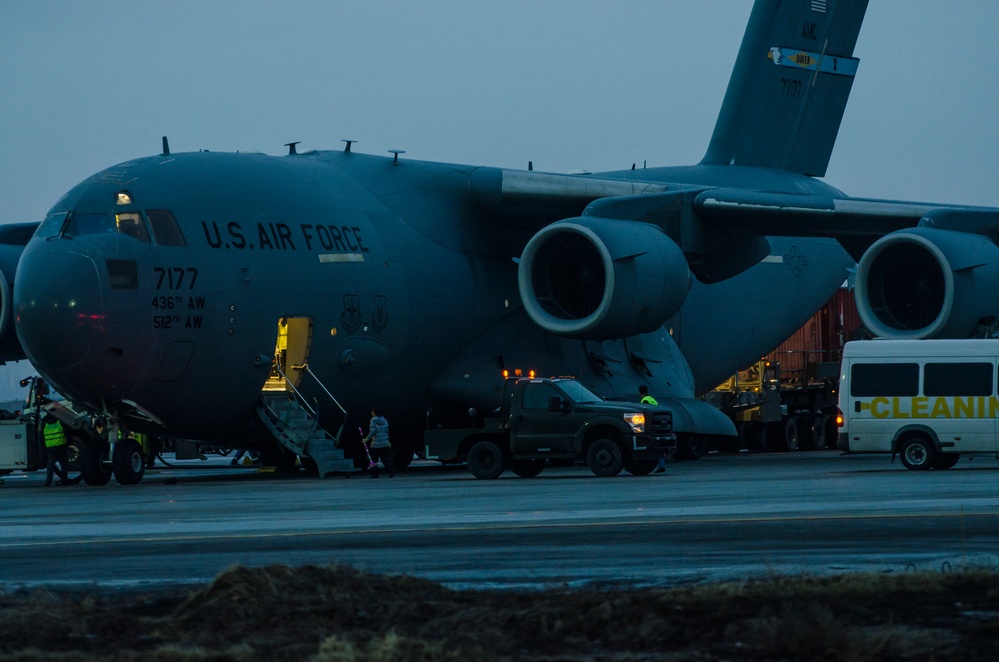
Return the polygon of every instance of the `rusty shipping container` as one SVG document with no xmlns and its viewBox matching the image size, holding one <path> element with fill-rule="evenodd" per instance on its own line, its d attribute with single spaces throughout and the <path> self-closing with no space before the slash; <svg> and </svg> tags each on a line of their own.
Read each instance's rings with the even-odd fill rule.
<svg viewBox="0 0 999 662">
<path fill-rule="evenodd" d="M 861 325 L 852 289 L 841 288 L 820 310 L 789 338 L 764 358 L 768 361 L 780 363 L 782 377 L 792 381 L 804 381 L 809 375 L 815 377 L 809 366 L 819 363 L 840 361 L 844 344 L 856 335 Z"/>
</svg>

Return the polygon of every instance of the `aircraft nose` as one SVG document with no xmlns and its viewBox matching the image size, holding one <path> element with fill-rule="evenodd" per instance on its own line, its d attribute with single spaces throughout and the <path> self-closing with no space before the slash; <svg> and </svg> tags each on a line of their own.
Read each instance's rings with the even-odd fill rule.
<svg viewBox="0 0 999 662">
<path fill-rule="evenodd" d="M 51 380 L 58 375 L 67 375 L 87 364 L 96 341 L 104 332 L 104 309 L 101 292 L 101 273 L 94 259 L 83 252 L 69 251 L 58 241 L 31 242 L 22 255 L 15 280 L 14 304 L 17 333 L 27 356 L 41 373 Z"/>
</svg>

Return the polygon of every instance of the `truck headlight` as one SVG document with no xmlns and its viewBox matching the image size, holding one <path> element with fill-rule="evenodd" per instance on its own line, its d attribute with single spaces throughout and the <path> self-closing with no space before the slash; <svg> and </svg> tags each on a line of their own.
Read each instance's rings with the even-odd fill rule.
<svg viewBox="0 0 999 662">
<path fill-rule="evenodd" d="M 624 413 L 624 420 L 631 426 L 633 433 L 638 434 L 644 433 L 645 427 L 645 417 L 644 413 Z"/>
</svg>

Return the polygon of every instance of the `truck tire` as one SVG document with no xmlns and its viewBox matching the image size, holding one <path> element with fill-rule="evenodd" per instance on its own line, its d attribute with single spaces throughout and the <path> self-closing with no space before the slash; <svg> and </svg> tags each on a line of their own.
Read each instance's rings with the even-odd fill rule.
<svg viewBox="0 0 999 662">
<path fill-rule="evenodd" d="M 114 477 L 120 485 L 133 485 L 138 483 L 143 479 L 145 468 L 145 457 L 141 447 L 136 440 L 128 438 L 115 444 L 112 460 Z"/>
<path fill-rule="evenodd" d="M 793 418 L 789 417 L 783 420 L 767 423 L 767 434 L 769 450 L 779 452 L 796 452 L 799 448 L 799 439 L 797 421 Z"/>
<path fill-rule="evenodd" d="M 746 421 L 737 425 L 737 445 L 750 451 L 757 451 L 766 450 L 767 446 L 766 441 L 766 424 L 758 421 Z"/>
<path fill-rule="evenodd" d="M 477 442 L 468 452 L 467 461 L 469 470 L 476 478 L 485 479 L 494 479 L 499 477 L 505 469 L 505 457 L 501 448 L 492 441 L 485 440 Z"/>
<path fill-rule="evenodd" d="M 90 486 L 104 486 L 110 481 L 112 474 L 112 468 L 106 461 L 109 454 L 109 447 L 106 442 L 97 440 L 87 440 L 82 445 L 80 457 L 80 467 L 83 480 Z"/>
<path fill-rule="evenodd" d="M 658 463 L 658 460 L 628 460 L 624 462 L 624 469 L 629 473 L 636 476 L 644 476 L 650 474 L 654 470 Z"/>
<path fill-rule="evenodd" d="M 828 439 L 827 434 L 828 422 L 826 416 L 817 416 L 812 420 L 811 427 L 811 435 L 813 448 L 816 450 L 826 450 L 828 447 Z"/>
<path fill-rule="evenodd" d="M 528 459 L 526 460 L 516 460 L 511 463 L 511 470 L 518 476 L 524 478 L 532 478 L 538 476 L 545 468 L 545 459 Z"/>
<path fill-rule="evenodd" d="M 612 439 L 600 438 L 592 443 L 587 451 L 587 464 L 594 475 L 601 477 L 612 477 L 620 473 L 623 468 L 623 456 L 620 448 Z"/>
<path fill-rule="evenodd" d="M 902 463 L 907 469 L 918 471 L 923 471 L 928 470 L 934 465 L 936 453 L 932 443 L 925 436 L 914 436 L 907 439 L 901 444 L 899 452 Z"/>
</svg>

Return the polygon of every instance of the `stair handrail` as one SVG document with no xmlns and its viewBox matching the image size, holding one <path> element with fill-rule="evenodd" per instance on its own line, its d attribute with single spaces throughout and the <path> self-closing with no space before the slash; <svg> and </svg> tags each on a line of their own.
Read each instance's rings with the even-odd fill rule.
<svg viewBox="0 0 999 662">
<path fill-rule="evenodd" d="M 346 410 L 333 395 L 317 376 L 311 370 L 308 363 L 304 363 L 299 365 L 293 365 L 292 369 L 308 374 L 315 381 L 331 400 L 340 410 L 344 416 L 344 418 L 340 425 L 334 438 L 338 446 L 339 446 L 342 433 L 347 421 L 348 415 Z M 315 412 L 317 422 L 319 417 Z M 297 388 L 295 391 L 298 394 Z M 291 385 L 290 381 L 287 382 Z"/>
<path fill-rule="evenodd" d="M 307 400 L 289 379 L 279 365 L 274 366 L 285 381 L 292 390 L 300 404 L 305 407 L 315 420 L 318 421 L 318 413 L 309 405 Z"/>
</svg>

